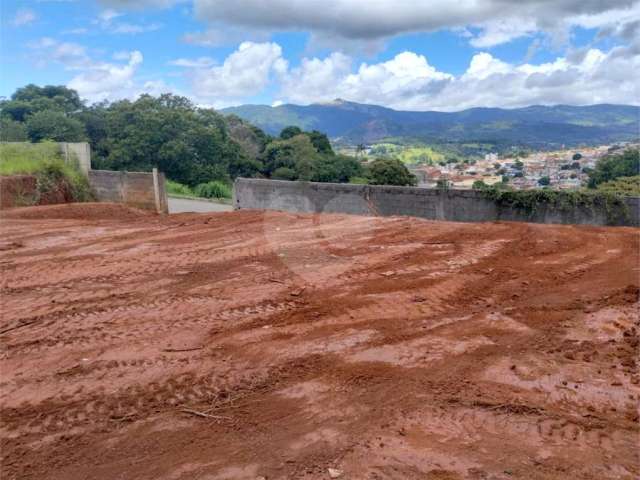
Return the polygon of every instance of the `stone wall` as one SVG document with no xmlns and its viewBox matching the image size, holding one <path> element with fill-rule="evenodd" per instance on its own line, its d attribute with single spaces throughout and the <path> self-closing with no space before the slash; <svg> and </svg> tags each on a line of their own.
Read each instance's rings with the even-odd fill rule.
<svg viewBox="0 0 640 480">
<path fill-rule="evenodd" d="M 234 206 L 238 209 L 269 209 L 295 212 L 340 213 L 382 216 L 400 215 L 420 217 L 425 219 L 470 222 L 497 221 L 519 221 L 543 223 L 640 226 L 640 197 L 626 198 L 627 212 L 621 217 L 614 217 L 604 208 L 577 207 L 570 209 L 558 209 L 542 206 L 531 212 L 500 205 L 484 197 L 482 193 L 469 190 L 440 190 L 410 187 L 378 186 L 283 181 L 241 178 L 236 180 L 234 187 Z"/>
<path fill-rule="evenodd" d="M 164 174 L 155 171 L 151 173 L 96 170 L 89 170 L 89 181 L 98 201 L 122 203 L 138 208 L 155 211 L 159 213 L 168 213 L 168 206 Z"/>
</svg>

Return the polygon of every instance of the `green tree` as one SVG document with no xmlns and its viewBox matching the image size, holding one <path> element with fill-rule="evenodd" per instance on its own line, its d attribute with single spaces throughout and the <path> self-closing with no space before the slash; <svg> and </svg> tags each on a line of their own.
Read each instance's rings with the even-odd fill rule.
<svg viewBox="0 0 640 480">
<path fill-rule="evenodd" d="M 303 132 L 299 127 L 295 126 L 288 126 L 281 131 L 280 135 L 280 139 L 285 140 L 287 140 L 303 133 Z"/>
<path fill-rule="evenodd" d="M 613 180 L 620 177 L 631 177 L 639 174 L 640 166 L 640 150 L 636 148 L 628 149 L 621 153 L 608 155 L 600 159 L 593 170 L 589 174 L 588 186 L 591 188 L 596 188 L 599 184 Z"/>
<path fill-rule="evenodd" d="M 543 176 L 538 180 L 538 184 L 541 186 L 549 186 L 551 182 L 550 183 L 550 178 L 547 176 Z"/>
<path fill-rule="evenodd" d="M 350 181 L 350 179 L 363 176 L 363 169 L 361 164 L 356 158 L 344 155 L 331 156 L 321 157 L 317 162 L 315 171 L 312 180 L 318 182 L 322 182 L 345 183 Z"/>
<path fill-rule="evenodd" d="M 377 159 L 370 165 L 369 170 L 370 183 L 374 185 L 388 185 L 413 186 L 417 184 L 417 179 L 414 175 L 410 173 L 406 166 L 398 159 Z"/>
<path fill-rule="evenodd" d="M 286 168 L 295 172 L 295 179 L 306 180 L 312 180 L 315 168 L 319 155 L 307 135 L 300 134 L 285 140 L 277 140 L 272 142 L 266 147 L 263 158 L 264 166 L 264 173 L 269 176 L 279 168 Z"/>
<path fill-rule="evenodd" d="M 51 110 L 44 110 L 33 114 L 28 117 L 26 123 L 26 127 L 30 140 L 34 142 L 38 142 L 46 139 L 55 141 L 66 142 L 81 142 L 87 139 L 85 130 L 83 124 L 79 121 L 69 117 L 61 111 Z"/>
<path fill-rule="evenodd" d="M 67 113 L 75 112 L 82 108 L 83 104 L 77 92 L 64 86 L 54 86 L 52 85 L 41 87 L 31 84 L 16 90 L 10 99 L 0 102 L 0 109 L 3 116 L 7 116 L 17 121 L 26 121 L 29 116 L 42 111 L 57 111 Z"/>
<path fill-rule="evenodd" d="M 323 154 L 333 155 L 334 153 L 327 135 L 323 133 L 316 130 L 314 130 L 305 134 L 309 136 L 311 142 L 315 148 L 318 153 Z"/>
<path fill-rule="evenodd" d="M 210 109 L 197 109 L 187 98 L 166 94 L 156 98 L 148 95 L 143 95 L 134 102 L 124 100 L 110 105 L 105 112 L 106 138 L 103 143 L 103 157 L 101 163 L 104 168 L 148 171 L 153 167 L 157 167 L 173 180 L 191 186 L 215 180 L 226 181 L 238 175 L 249 176 L 256 174 L 262 165 L 252 158 L 230 137 L 224 117 Z"/>
<path fill-rule="evenodd" d="M 13 142 L 23 142 L 28 141 L 28 136 L 26 127 L 23 122 L 18 122 L 6 117 L 2 117 L 0 120 L 0 141 Z"/>
<path fill-rule="evenodd" d="M 286 167 L 279 167 L 272 173 L 272 178 L 278 180 L 290 180 L 290 181 L 298 179 L 297 173 L 293 169 Z"/>
</svg>

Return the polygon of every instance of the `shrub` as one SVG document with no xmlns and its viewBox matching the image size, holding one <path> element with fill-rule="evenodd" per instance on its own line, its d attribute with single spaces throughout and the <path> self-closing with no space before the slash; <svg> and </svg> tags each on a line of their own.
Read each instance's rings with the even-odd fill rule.
<svg viewBox="0 0 640 480">
<path fill-rule="evenodd" d="M 365 185 L 369 183 L 368 179 L 367 178 L 354 176 L 349 179 L 349 183 L 354 184 L 358 184 Z"/>
<path fill-rule="evenodd" d="M 23 142 L 28 140 L 27 130 L 24 123 L 18 122 L 13 120 L 9 118 L 0 118 L 0 141 L 17 142 Z"/>
<path fill-rule="evenodd" d="M 598 185 L 597 190 L 600 191 L 625 196 L 640 196 L 640 174 L 635 176 L 625 177 L 618 177 L 617 179 L 602 183 Z"/>
<path fill-rule="evenodd" d="M 370 183 L 374 185 L 382 185 L 415 186 L 417 183 L 417 179 L 406 167 L 402 162 L 396 159 L 376 159 L 369 167 L 369 173 Z"/>
<path fill-rule="evenodd" d="M 296 172 L 292 169 L 287 167 L 278 167 L 272 174 L 272 178 L 280 180 L 296 180 L 297 176 Z"/>
<path fill-rule="evenodd" d="M 166 185 L 167 190 L 168 194 L 180 195 L 187 196 L 195 196 L 195 195 L 191 188 L 186 185 L 171 180 L 167 180 Z"/>
<path fill-rule="evenodd" d="M 206 183 L 200 184 L 195 187 L 194 192 L 197 196 L 205 198 L 227 198 L 227 199 L 232 197 L 232 191 L 230 187 L 226 184 L 222 182 L 218 181 L 211 181 Z"/>
<path fill-rule="evenodd" d="M 589 173 L 589 180 L 588 187 L 594 188 L 601 184 L 620 177 L 626 177 L 635 176 L 640 174 L 640 149 L 626 149 L 623 153 L 619 154 L 608 155 L 599 159 L 594 170 Z"/>
</svg>

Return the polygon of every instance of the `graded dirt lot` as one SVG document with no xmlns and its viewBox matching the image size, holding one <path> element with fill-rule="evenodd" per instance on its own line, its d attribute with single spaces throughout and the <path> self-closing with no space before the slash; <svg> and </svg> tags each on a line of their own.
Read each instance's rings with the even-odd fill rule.
<svg viewBox="0 0 640 480">
<path fill-rule="evenodd" d="M 640 401 L 638 362 L 639 229 L 518 224 L 471 224 L 335 215 L 303 215 L 252 211 L 155 217 L 111 205 L 72 205 L 21 209 L 3 213 L 0 240 L 2 319 L 0 326 L 0 392 L 2 479 L 327 479 L 637 479 L 640 475 L 638 406 Z"/>
</svg>

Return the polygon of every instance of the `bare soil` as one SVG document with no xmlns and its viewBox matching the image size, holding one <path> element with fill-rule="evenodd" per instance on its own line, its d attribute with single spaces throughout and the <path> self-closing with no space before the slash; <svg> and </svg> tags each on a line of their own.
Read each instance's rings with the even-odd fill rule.
<svg viewBox="0 0 640 480">
<path fill-rule="evenodd" d="M 479 224 L 433 222 L 407 218 L 371 218 L 336 215 L 301 215 L 252 211 L 158 217 L 106 204 L 3 214 L 0 241 L 2 319 L 0 323 L 1 479 L 326 479 L 332 475 L 342 479 L 632 479 L 640 478 L 640 375 L 638 370 L 640 230 L 634 229 L 499 223 Z"/>
</svg>

